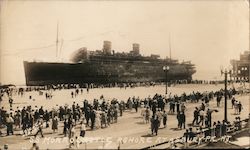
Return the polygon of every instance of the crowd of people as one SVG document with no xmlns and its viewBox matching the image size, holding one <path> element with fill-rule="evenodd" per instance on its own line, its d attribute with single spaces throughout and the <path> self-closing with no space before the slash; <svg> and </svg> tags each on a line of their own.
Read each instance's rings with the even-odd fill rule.
<svg viewBox="0 0 250 150">
<path fill-rule="evenodd" d="M 111 100 L 111 102 L 105 100 L 103 96 L 100 97 L 99 101 L 95 98 L 92 105 L 86 100 L 84 100 L 83 106 L 73 103 L 72 107 L 65 106 L 61 106 L 57 109 L 50 110 L 44 110 L 43 107 L 39 108 L 31 108 L 31 106 L 25 107 L 20 110 L 19 108 L 14 112 L 7 114 L 3 107 L 1 109 L 0 113 L 1 113 L 0 117 L 2 124 L 6 123 L 8 128 L 8 134 L 12 133 L 12 129 L 11 122 L 17 127 L 23 126 L 22 127 L 24 134 L 27 129 L 32 128 L 35 123 L 41 122 L 41 117 L 48 124 L 49 120 L 52 119 L 52 123 L 55 122 L 54 124 L 58 124 L 55 117 L 58 117 L 60 121 L 64 121 L 64 134 L 71 128 L 71 124 L 81 121 L 85 121 L 87 126 L 89 126 L 93 131 L 94 127 L 96 128 L 101 128 L 106 127 L 112 123 L 117 122 L 118 116 L 122 116 L 123 111 L 127 109 L 131 110 L 133 107 L 137 113 L 139 107 L 142 107 L 142 115 L 146 123 L 151 122 L 152 131 L 157 132 L 157 127 L 160 123 L 163 117 L 165 127 L 167 118 L 165 114 L 176 114 L 179 129 L 185 128 L 186 124 L 186 118 L 185 114 L 186 108 L 185 103 L 188 102 L 197 103 L 201 100 L 202 102 L 200 106 L 195 108 L 193 115 L 194 117 L 192 125 L 211 126 L 211 117 L 212 112 L 217 111 L 209 109 L 209 101 L 216 96 L 218 108 L 223 95 L 223 89 L 215 92 L 206 92 L 202 93 L 198 92 L 193 92 L 188 95 L 184 93 L 180 96 L 174 95 L 173 97 L 170 92 L 169 98 L 159 94 L 155 94 L 152 98 L 150 97 L 143 99 L 133 97 L 128 99 L 126 103 L 124 101 L 120 101 L 116 99 Z M 235 89 L 229 89 L 227 95 L 228 97 L 232 99 L 232 104 L 236 111 L 238 115 L 242 108 L 241 103 L 236 101 L 232 96 L 236 93 Z M 77 96 L 81 92 L 82 94 L 82 89 L 76 89 L 74 93 L 72 90 L 71 94 L 72 98 Z M 167 103 L 169 106 L 169 110 L 167 113 L 165 109 Z M 46 98 L 50 98 L 49 94 L 45 92 Z M 11 90 L 7 93 L 11 98 Z M 21 96 L 22 92 L 19 92 Z"/>
<path fill-rule="evenodd" d="M 236 120 L 232 122 L 224 121 L 226 120 L 214 122 L 212 126 L 208 128 L 206 127 L 197 127 L 196 129 L 191 127 L 188 129 L 186 129 L 186 131 L 181 138 L 185 138 L 183 139 L 185 140 L 180 142 L 190 143 L 194 142 L 198 144 L 202 144 L 200 143 L 205 142 L 209 139 L 210 140 L 215 140 L 222 137 L 228 135 L 228 133 L 241 130 L 244 126 L 247 126 L 247 122 L 249 122 L 249 118 L 243 120 L 242 121 L 240 117 L 236 117 L 235 119 Z M 245 122 L 245 125 L 243 125 L 243 122 Z M 224 140 L 226 140 L 225 137 L 224 138 Z M 210 138 L 207 138 L 208 137 Z"/>
<path fill-rule="evenodd" d="M 41 108 L 28 106 L 21 108 L 17 107 L 15 110 L 11 109 L 10 113 L 2 106 L 0 110 L 0 126 L 6 126 L 7 130 L 6 135 L 14 135 L 14 129 L 21 129 L 24 135 L 39 136 L 44 137 L 43 128 L 51 128 L 53 133 L 58 132 L 58 127 L 59 123 L 63 123 L 63 130 L 61 131 L 65 137 L 71 138 L 77 136 L 85 137 L 86 128 L 92 130 L 109 127 L 112 124 L 118 122 L 118 118 L 122 116 L 125 110 L 130 111 L 134 109 L 136 113 L 140 107 L 141 109 L 141 114 L 143 118 L 143 122 L 150 125 L 152 135 L 158 135 L 158 131 L 161 125 L 166 129 L 167 125 L 168 115 L 176 115 L 177 125 L 177 129 L 186 129 L 186 119 L 187 103 L 197 103 L 193 115 L 194 118 L 190 126 L 203 128 L 214 127 L 226 124 L 226 122 L 214 122 L 212 125 L 212 113 L 218 111 L 215 109 L 209 109 L 209 102 L 216 97 L 217 107 L 220 107 L 220 103 L 225 94 L 232 102 L 232 106 L 235 110 L 236 114 L 240 114 L 243 107 L 239 101 L 235 100 L 234 95 L 238 92 L 234 89 L 229 89 L 226 95 L 222 89 L 215 92 L 193 92 L 189 94 L 184 93 L 179 96 L 170 94 L 168 98 L 164 95 L 156 94 L 151 98 L 150 96 L 146 98 L 142 99 L 134 97 L 129 97 L 127 101 L 119 100 L 114 98 L 111 101 L 107 100 L 102 95 L 99 99 L 95 99 L 91 102 L 85 99 L 82 104 L 74 102 L 71 106 L 67 105 L 61 106 L 56 105 L 52 110 L 46 109 L 41 106 Z M 16 92 L 19 96 L 23 96 L 27 92 L 31 90 L 39 91 L 39 95 L 45 95 L 46 99 L 51 99 L 53 95 L 47 89 L 46 92 L 41 92 L 41 88 L 28 89 L 19 88 L 15 90 L 6 90 L 0 94 L 5 92 L 12 101 L 10 109 L 13 103 L 12 94 Z M 82 88 L 77 88 L 70 93 L 72 98 L 84 92 Z M 192 132 L 192 128 L 186 131 L 186 135 L 190 136 Z M 76 134 L 76 126 L 80 126 L 80 133 Z M 168 106 L 170 111 L 166 111 Z"/>
<path fill-rule="evenodd" d="M 100 128 L 104 128 L 109 126 L 113 123 L 117 122 L 119 116 L 122 116 L 122 113 L 126 107 L 124 101 L 118 102 L 115 98 L 111 102 L 107 102 L 104 100 L 100 103 L 95 99 L 92 104 L 85 99 L 83 103 L 83 107 L 78 104 L 74 102 L 71 107 L 67 105 L 63 106 L 57 106 L 51 110 L 45 109 L 42 105 L 39 109 L 36 105 L 33 109 L 31 106 L 23 107 L 21 110 L 18 106 L 15 111 L 10 111 L 10 113 L 3 107 L 1 108 L 0 113 L 0 121 L 1 125 L 5 125 L 7 128 L 7 135 L 14 134 L 13 129 L 22 129 L 24 135 L 29 135 L 34 133 L 34 129 L 36 129 L 35 137 L 39 132 L 43 138 L 43 133 L 42 129 L 44 125 L 47 129 L 50 125 L 54 133 L 58 128 L 58 122 L 62 121 L 64 126 L 63 127 L 63 134 L 66 136 L 71 134 L 74 127 L 78 124 L 84 124 L 92 130 Z"/>
<path fill-rule="evenodd" d="M 110 88 L 114 87 L 127 88 L 141 87 L 146 86 L 165 85 L 165 82 L 161 81 L 157 82 L 143 82 L 117 83 L 98 83 L 100 84 L 95 83 L 91 83 L 71 84 L 55 84 L 40 86 L 20 86 L 16 87 L 13 85 L 5 85 L 11 87 L 9 88 L 1 88 L 1 85 L 0 88 L 0 98 L 3 96 L 1 95 L 5 92 L 9 95 L 13 93 L 17 93 L 19 95 L 23 96 L 25 92 L 36 91 L 49 90 L 53 90 L 72 89 L 80 89 L 81 91 L 85 88 L 88 92 L 90 89 L 97 88 Z M 173 80 L 169 81 L 169 85 L 184 84 L 213 84 L 224 83 L 224 81 L 215 81 L 197 80 L 193 80 L 189 81 L 185 80 L 178 80 L 172 81 Z"/>
</svg>

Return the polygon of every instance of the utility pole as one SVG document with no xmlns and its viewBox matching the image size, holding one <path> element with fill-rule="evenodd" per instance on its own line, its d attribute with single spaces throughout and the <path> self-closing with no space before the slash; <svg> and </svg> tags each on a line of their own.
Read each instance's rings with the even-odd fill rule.
<svg viewBox="0 0 250 150">
<path fill-rule="evenodd" d="M 228 122 L 227 115 L 227 98 L 228 94 L 227 87 L 228 80 L 227 79 L 228 74 L 231 75 L 231 70 L 229 71 L 225 70 L 224 73 L 221 69 L 221 74 L 224 74 L 225 76 L 225 81 L 224 82 L 225 86 L 224 95 L 225 99 L 224 110 L 224 119 L 227 123 Z"/>
<path fill-rule="evenodd" d="M 169 66 L 163 66 L 163 70 L 165 73 L 165 77 L 166 81 L 165 79 L 166 89 L 165 93 L 167 96 L 168 90 L 167 91 L 168 84 L 167 79 L 168 81 L 167 74 L 170 68 Z"/>
<path fill-rule="evenodd" d="M 225 76 L 225 93 L 224 91 L 225 100 L 224 113 L 224 119 L 226 123 L 227 121 L 227 92 L 228 94 L 227 89 L 227 76 L 228 72 L 226 71 L 224 72 Z"/>
<path fill-rule="evenodd" d="M 59 44 L 58 35 L 58 21 L 57 24 L 57 31 L 56 44 L 56 57 L 58 57 L 58 42 Z"/>
</svg>

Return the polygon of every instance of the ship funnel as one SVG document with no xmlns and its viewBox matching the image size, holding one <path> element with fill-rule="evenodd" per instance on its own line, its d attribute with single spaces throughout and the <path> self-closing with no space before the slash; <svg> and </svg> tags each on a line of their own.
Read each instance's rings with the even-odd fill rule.
<svg viewBox="0 0 250 150">
<path fill-rule="evenodd" d="M 111 52 L 111 47 L 112 43 L 109 41 L 104 41 L 103 46 L 103 53 L 105 54 L 109 54 L 110 56 Z"/>
<path fill-rule="evenodd" d="M 134 43 L 132 44 L 133 48 L 133 54 L 138 55 L 140 54 L 140 45 L 138 43 Z"/>
</svg>

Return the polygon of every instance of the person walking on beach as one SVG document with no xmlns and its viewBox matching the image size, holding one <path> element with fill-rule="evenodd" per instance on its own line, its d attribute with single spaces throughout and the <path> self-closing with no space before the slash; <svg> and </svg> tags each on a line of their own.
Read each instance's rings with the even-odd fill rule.
<svg viewBox="0 0 250 150">
<path fill-rule="evenodd" d="M 139 103 L 138 99 L 135 99 L 134 102 L 134 107 L 136 112 L 138 112 Z"/>
<path fill-rule="evenodd" d="M 185 112 L 186 108 L 185 104 L 183 102 L 181 105 L 181 112 Z"/>
<path fill-rule="evenodd" d="M 185 125 L 186 117 L 184 112 L 182 110 L 180 113 L 180 117 L 179 115 L 180 119 L 179 117 L 180 121 L 180 129 L 182 129 L 182 125 L 185 130 Z"/>
<path fill-rule="evenodd" d="M 235 101 L 234 104 L 235 113 L 236 115 L 239 114 L 239 102 L 237 101 Z"/>
<path fill-rule="evenodd" d="M 49 126 L 49 122 L 50 116 L 48 111 L 46 110 L 44 115 L 44 119 L 46 123 L 46 128 L 50 127 Z"/>
<path fill-rule="evenodd" d="M 86 125 L 89 126 L 90 114 L 90 107 L 88 106 L 86 106 L 85 113 L 84 113 L 86 121 Z"/>
<path fill-rule="evenodd" d="M 91 127 L 91 130 L 94 130 L 95 122 L 96 115 L 93 109 L 90 111 Z"/>
<path fill-rule="evenodd" d="M 123 102 L 120 102 L 119 104 L 119 108 L 120 116 L 122 116 L 123 112 Z"/>
<path fill-rule="evenodd" d="M 164 128 L 166 128 L 167 118 L 167 114 L 165 110 L 163 112 L 163 116 L 162 114 L 163 118 L 163 122 Z"/>
<path fill-rule="evenodd" d="M 28 115 L 25 113 L 22 119 L 22 126 L 23 134 L 26 135 L 26 133 L 28 126 Z"/>
<path fill-rule="evenodd" d="M 216 101 L 217 99 L 217 107 L 220 107 L 220 102 L 222 98 L 220 95 L 218 95 Z"/>
<path fill-rule="evenodd" d="M 157 136 L 158 135 L 159 121 L 157 115 L 153 115 L 151 119 L 151 130 L 153 136 L 154 132 Z"/>
<path fill-rule="evenodd" d="M 67 135 L 68 124 L 66 118 L 64 121 L 63 132 L 65 138 Z"/>
<path fill-rule="evenodd" d="M 106 111 L 103 111 L 101 114 L 101 128 L 108 127 L 107 126 L 107 115 Z M 103 127 L 103 126 L 104 126 L 105 127 Z"/>
<path fill-rule="evenodd" d="M 205 109 L 205 104 L 203 103 L 202 102 L 200 110 L 201 109 L 203 112 Z"/>
<path fill-rule="evenodd" d="M 14 120 L 11 115 L 7 114 L 6 120 L 7 132 L 7 136 L 11 133 L 13 136 L 13 128 Z"/>
<path fill-rule="evenodd" d="M 39 132 L 43 138 L 44 137 L 42 129 L 43 124 L 43 120 L 40 118 L 37 123 L 37 127 L 38 129 L 35 135 L 34 134 L 35 138 L 38 134 Z"/>
<path fill-rule="evenodd" d="M 152 105 L 152 109 L 153 115 L 155 114 L 157 109 L 156 102 L 157 101 L 153 101 Z"/>
<path fill-rule="evenodd" d="M 196 126 L 198 124 L 199 112 L 198 108 L 196 106 L 195 109 L 193 113 L 194 118 L 192 124 L 193 126 L 194 124 L 194 122 Z"/>
<path fill-rule="evenodd" d="M 81 121 L 80 126 L 80 136 L 83 137 L 85 136 L 86 130 L 86 125 L 82 122 L 84 121 Z"/>
<path fill-rule="evenodd" d="M 241 102 L 239 100 L 238 107 L 238 114 L 240 114 L 243 108 Z"/>
<path fill-rule="evenodd" d="M 156 135 L 158 135 L 158 131 L 160 122 L 157 116 L 154 120 L 154 124 L 153 122 L 154 126 L 154 131 Z"/>
<path fill-rule="evenodd" d="M 235 104 L 235 100 L 236 101 L 234 97 L 231 99 L 232 109 L 233 109 Z"/>
<path fill-rule="evenodd" d="M 74 139 L 75 135 L 75 125 L 72 124 L 69 130 L 69 139 L 72 139 L 70 138 Z"/>
<path fill-rule="evenodd" d="M 53 119 L 52 117 L 52 129 L 55 134 L 56 129 L 57 131 L 58 129 L 58 117 L 56 115 Z"/>
<path fill-rule="evenodd" d="M 203 127 L 204 121 L 204 114 L 205 116 L 204 110 L 200 110 L 199 114 L 200 118 L 200 121 L 197 123 L 200 124 L 201 123 Z"/>
<path fill-rule="evenodd" d="M 179 100 L 176 104 L 176 111 L 179 112 L 180 110 L 180 105 Z"/>
<path fill-rule="evenodd" d="M 11 97 L 9 98 L 10 110 L 12 110 L 13 100 Z"/>
<path fill-rule="evenodd" d="M 180 111 L 176 113 L 178 114 L 176 116 L 178 124 L 177 125 L 179 130 L 181 127 L 181 116 Z"/>
<path fill-rule="evenodd" d="M 173 115 L 175 112 L 175 104 L 176 106 L 175 102 L 172 103 L 172 107 Z"/>
<path fill-rule="evenodd" d="M 19 109 L 18 112 L 17 110 L 14 116 L 15 128 L 16 130 L 17 126 L 19 129 L 21 126 L 21 113 Z"/>
<path fill-rule="evenodd" d="M 146 123 L 149 123 L 150 117 L 150 111 L 148 106 L 145 111 L 145 117 Z"/>
</svg>

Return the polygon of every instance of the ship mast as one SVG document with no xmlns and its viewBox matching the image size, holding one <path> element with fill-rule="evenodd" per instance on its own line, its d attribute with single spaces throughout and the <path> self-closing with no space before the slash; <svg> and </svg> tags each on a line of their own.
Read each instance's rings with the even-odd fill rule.
<svg viewBox="0 0 250 150">
<path fill-rule="evenodd" d="M 171 36 L 169 32 L 169 52 L 170 62 L 171 60 Z"/>
<path fill-rule="evenodd" d="M 57 31 L 56 44 L 56 58 L 58 58 L 58 42 L 59 44 L 58 35 L 58 21 L 57 24 Z"/>
</svg>

